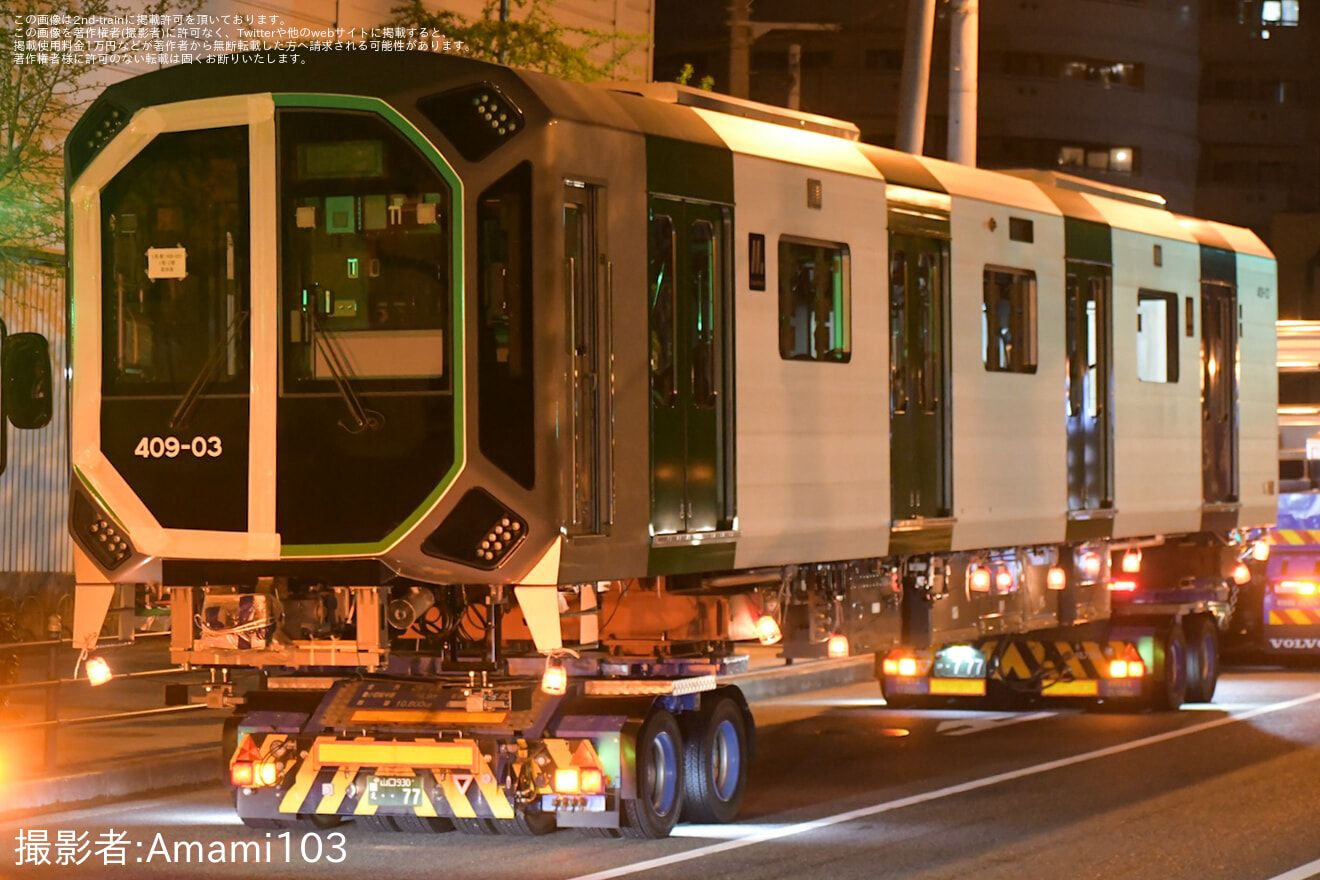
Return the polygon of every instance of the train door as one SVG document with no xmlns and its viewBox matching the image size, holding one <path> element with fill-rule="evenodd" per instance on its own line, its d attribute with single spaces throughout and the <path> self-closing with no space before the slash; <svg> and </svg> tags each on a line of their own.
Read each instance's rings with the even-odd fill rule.
<svg viewBox="0 0 1320 880">
<path fill-rule="evenodd" d="M 1068 511 L 1096 510 L 1113 507 L 1112 405 L 1111 267 L 1069 259 L 1066 280 L 1067 435 Z"/>
<path fill-rule="evenodd" d="M 564 266 L 568 308 L 572 450 L 569 528 L 571 534 L 602 534 L 611 519 L 610 394 L 609 370 L 610 350 L 610 307 L 603 227 L 596 222 L 603 209 L 604 195 L 602 188 L 570 180 L 565 186 L 563 210 Z"/>
<path fill-rule="evenodd" d="M 727 480 L 728 456 L 724 454 L 727 403 L 726 382 L 728 372 L 726 307 L 728 278 L 726 250 L 728 215 L 725 207 L 656 197 L 651 199 L 649 227 L 649 329 L 652 525 L 654 535 L 714 531 L 729 527 Z"/>
<path fill-rule="evenodd" d="M 900 232 L 890 232 L 890 370 L 892 519 L 897 522 L 915 519 L 951 516 L 949 377 L 947 336 L 949 243 L 946 239 Z"/>
<path fill-rule="evenodd" d="M 1201 290 L 1203 454 L 1203 500 L 1209 504 L 1237 501 L 1237 459 L 1236 402 L 1237 316 L 1236 292 L 1233 284 L 1216 281 L 1203 281 Z"/>
</svg>

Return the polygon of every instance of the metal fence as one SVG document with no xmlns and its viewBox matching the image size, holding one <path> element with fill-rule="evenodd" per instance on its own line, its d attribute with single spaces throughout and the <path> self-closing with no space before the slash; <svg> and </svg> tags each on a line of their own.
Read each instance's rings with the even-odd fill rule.
<svg viewBox="0 0 1320 880">
<path fill-rule="evenodd" d="M 73 551 L 66 524 L 68 496 L 66 311 L 62 255 L 36 252 L 0 256 L 0 316 L 10 333 L 38 332 L 48 339 L 53 360 L 53 421 L 45 428 L 33 431 L 9 430 L 9 467 L 0 477 L 0 617 L 9 617 L 22 637 L 37 638 L 44 634 L 47 615 L 61 611 L 60 602 L 73 592 Z"/>
</svg>

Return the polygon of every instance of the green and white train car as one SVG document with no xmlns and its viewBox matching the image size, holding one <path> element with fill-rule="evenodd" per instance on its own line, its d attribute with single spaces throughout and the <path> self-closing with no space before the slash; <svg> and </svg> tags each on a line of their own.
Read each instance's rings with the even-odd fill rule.
<svg viewBox="0 0 1320 880">
<path fill-rule="evenodd" d="M 851 124 L 669 85 L 582 85 L 448 56 L 303 53 L 167 69 L 108 87 L 69 137 L 73 534 L 79 549 L 79 640 L 91 640 L 119 584 L 158 580 L 172 590 L 175 659 L 217 669 L 213 699 L 226 693 L 224 667 L 265 666 L 271 690 L 247 697 L 226 741 L 243 818 L 254 823 L 354 816 L 382 827 L 542 830 L 569 825 L 666 835 L 679 814 L 726 820 L 737 811 L 752 733 L 744 699 L 709 674 L 737 668 L 732 641 L 781 632 L 786 657 L 872 652 L 890 701 L 1002 694 L 1131 700 L 1168 706 L 1212 695 L 1236 531 L 1274 518 L 1274 260 L 1251 232 L 1169 213 L 1156 197 L 1049 173 L 996 174 L 861 144 Z"/>
</svg>

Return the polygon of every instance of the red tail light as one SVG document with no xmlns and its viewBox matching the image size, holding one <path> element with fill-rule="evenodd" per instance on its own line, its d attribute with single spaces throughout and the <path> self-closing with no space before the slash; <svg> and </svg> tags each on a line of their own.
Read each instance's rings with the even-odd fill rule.
<svg viewBox="0 0 1320 880">
<path fill-rule="evenodd" d="M 1138 583 L 1134 580 L 1123 580 L 1121 581 L 1110 581 L 1109 588 L 1111 592 L 1122 593 L 1134 593 L 1138 588 Z"/>
</svg>

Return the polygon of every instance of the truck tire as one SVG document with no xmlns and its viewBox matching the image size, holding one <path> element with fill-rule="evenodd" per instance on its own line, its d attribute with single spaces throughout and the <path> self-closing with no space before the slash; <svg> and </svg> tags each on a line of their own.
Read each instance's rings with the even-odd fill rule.
<svg viewBox="0 0 1320 880">
<path fill-rule="evenodd" d="M 493 824 L 497 832 L 504 835 L 517 836 L 541 836 L 554 832 L 557 828 L 557 824 L 554 814 L 539 811 L 533 812 L 515 812 L 515 818 L 506 820 L 493 820 Z"/>
<path fill-rule="evenodd" d="M 642 839 L 659 839 L 668 837 L 677 823 L 683 807 L 683 743 L 678 723 L 671 712 L 654 707 L 640 729 L 635 746 L 637 797 L 623 802 L 625 823 L 623 830 L 624 836 Z"/>
<path fill-rule="evenodd" d="M 410 815 L 391 815 L 385 819 L 394 826 L 395 830 L 406 833 L 441 833 L 452 832 L 455 826 L 449 818 L 441 817 Z"/>
<path fill-rule="evenodd" d="M 1187 630 L 1188 651 L 1187 656 L 1188 675 L 1186 703 L 1207 703 L 1212 701 L 1219 673 L 1219 645 L 1218 630 L 1212 617 L 1198 616 L 1188 621 Z"/>
<path fill-rule="evenodd" d="M 1176 711 L 1186 699 L 1187 681 L 1187 649 L 1182 627 L 1179 623 L 1173 622 L 1156 646 L 1157 652 L 1150 704 L 1155 711 Z"/>
<path fill-rule="evenodd" d="M 389 816 L 381 815 L 364 815 L 355 818 L 355 823 L 365 830 L 372 832 L 393 832 L 397 830 L 395 825 L 391 821 Z"/>
<path fill-rule="evenodd" d="M 481 818 L 454 818 L 453 822 L 458 831 L 464 834 L 482 836 L 494 835 L 498 833 L 492 820 Z"/>
<path fill-rule="evenodd" d="M 748 760 L 746 724 L 740 706 L 731 698 L 719 697 L 700 713 L 692 713 L 690 724 L 683 725 L 685 737 L 684 761 L 685 777 L 682 816 L 685 821 L 723 824 L 733 821 L 743 800 Z"/>
</svg>

